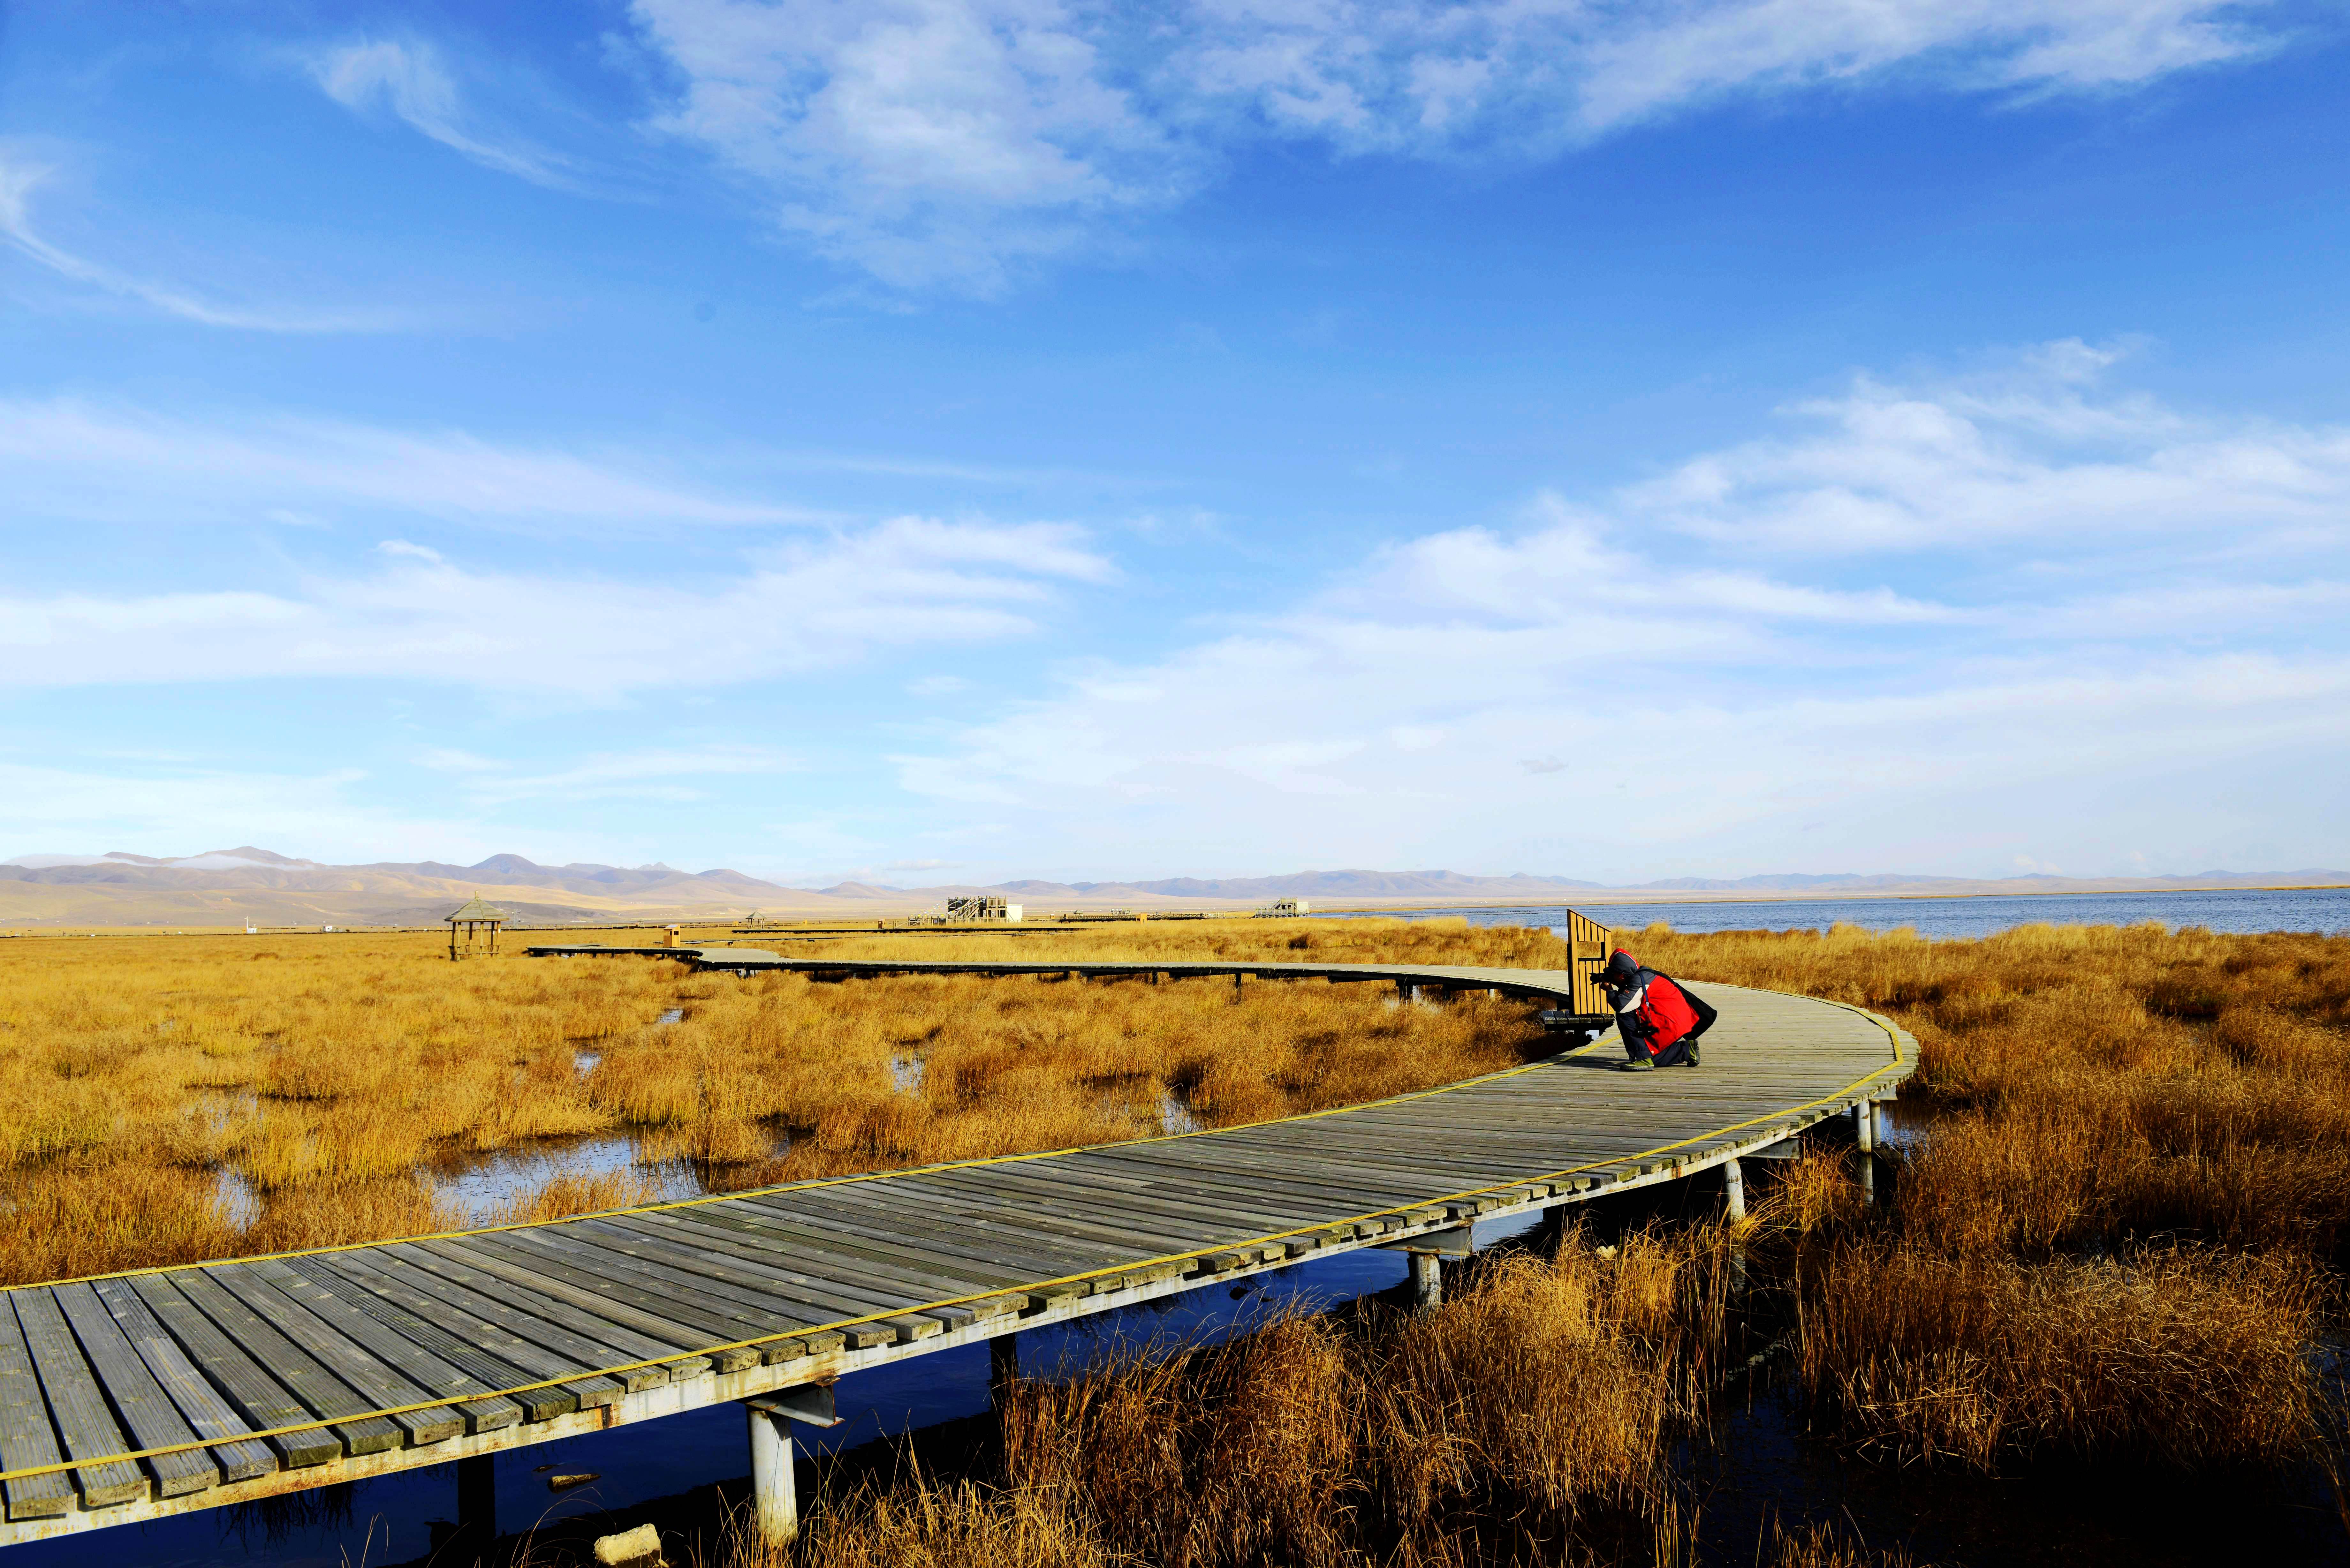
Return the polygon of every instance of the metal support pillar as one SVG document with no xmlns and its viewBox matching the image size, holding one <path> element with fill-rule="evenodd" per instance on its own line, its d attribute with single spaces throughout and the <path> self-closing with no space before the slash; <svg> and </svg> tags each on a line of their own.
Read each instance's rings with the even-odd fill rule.
<svg viewBox="0 0 2350 1568">
<path fill-rule="evenodd" d="M 1409 1254 L 1413 1309 L 1421 1314 L 1434 1312 L 1442 1305 L 1443 1293 L 1440 1260 L 1435 1253 L 1416 1251 Z"/>
<path fill-rule="evenodd" d="M 456 1462 L 457 1533 L 473 1551 L 484 1550 L 497 1537 L 494 1455 L 484 1454 L 459 1459 Z"/>
<path fill-rule="evenodd" d="M 795 1491 L 795 1449 L 787 1416 L 746 1403 L 752 1467 L 752 1480 L 757 1531 L 764 1542 L 782 1547 L 795 1539 L 798 1531 Z"/>
<path fill-rule="evenodd" d="M 839 1425 L 833 1384 L 829 1381 L 790 1388 L 743 1401 L 747 1419 L 756 1527 L 763 1539 L 775 1546 L 787 1545 L 798 1532 L 795 1471 L 795 1446 L 790 1423 L 795 1421 L 822 1428 Z"/>
<path fill-rule="evenodd" d="M 1856 1141 L 1860 1154 L 1858 1174 L 1865 1202 L 1875 1203 L 1876 1170 L 1875 1147 L 1876 1117 L 1874 1101 L 1864 1100 L 1855 1107 Z"/>
<path fill-rule="evenodd" d="M 1001 1409 L 1004 1392 L 1020 1376 L 1020 1368 L 1016 1333 L 1005 1333 L 988 1341 L 990 1355 L 990 1391 L 992 1407 Z"/>
</svg>

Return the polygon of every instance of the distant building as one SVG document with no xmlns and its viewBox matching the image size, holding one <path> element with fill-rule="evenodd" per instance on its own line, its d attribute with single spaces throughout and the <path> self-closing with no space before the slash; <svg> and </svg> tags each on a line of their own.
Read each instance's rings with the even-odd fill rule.
<svg viewBox="0 0 2350 1568">
<path fill-rule="evenodd" d="M 1024 905 L 1010 903 L 999 897 L 968 896 L 950 898 L 946 903 L 946 919 L 950 920 L 995 920 L 1016 922 L 1023 920 Z"/>
<path fill-rule="evenodd" d="M 1277 900 L 1255 911 L 1255 918 L 1288 918 L 1310 914 L 1310 905 L 1306 900 L 1291 898 Z"/>
</svg>

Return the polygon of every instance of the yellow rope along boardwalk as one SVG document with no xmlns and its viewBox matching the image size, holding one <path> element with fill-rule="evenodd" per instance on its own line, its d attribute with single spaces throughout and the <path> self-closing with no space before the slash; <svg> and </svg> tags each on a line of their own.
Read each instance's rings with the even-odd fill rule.
<svg viewBox="0 0 2350 1568">
<path fill-rule="evenodd" d="M 1620 1075 L 1613 1035 L 1587 1047 L 1433 1090 L 1239 1127 L 837 1178 L 524 1224 L 13 1288 L 0 1314 L 0 1545 L 463 1459 L 829 1380 L 847 1372 L 1243 1276 L 1316 1254 L 1377 1245 L 1679 1177 L 1778 1142 L 1843 1110 L 1889 1096 L 1915 1064 L 1915 1043 L 1884 1018 L 1837 1002 L 1703 984 L 1719 1014 L 1699 1069 Z M 1579 989 L 1567 971 L 1421 966 L 787 960 L 755 949 L 660 950 L 720 971 L 1241 976 L 1493 992 L 1565 1006 Z M 616 950 L 532 949 L 553 957 Z"/>
</svg>

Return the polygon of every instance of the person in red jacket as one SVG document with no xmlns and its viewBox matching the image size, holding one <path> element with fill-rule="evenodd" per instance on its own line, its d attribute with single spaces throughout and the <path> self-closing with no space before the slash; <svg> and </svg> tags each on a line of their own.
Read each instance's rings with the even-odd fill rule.
<svg viewBox="0 0 2350 1568">
<path fill-rule="evenodd" d="M 1639 965 L 1628 952 L 1617 949 L 1598 978 L 1617 1014 L 1617 1026 L 1628 1057 L 1625 1070 L 1640 1071 L 1664 1066 L 1700 1064 L 1698 1038 L 1714 1020 L 1714 1010 L 1660 972 Z"/>
</svg>

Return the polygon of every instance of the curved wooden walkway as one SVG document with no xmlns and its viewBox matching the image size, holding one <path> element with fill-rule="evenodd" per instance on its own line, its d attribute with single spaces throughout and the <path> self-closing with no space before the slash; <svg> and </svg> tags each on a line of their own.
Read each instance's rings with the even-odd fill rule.
<svg viewBox="0 0 2350 1568">
<path fill-rule="evenodd" d="M 1915 1043 L 1877 1014 L 1808 998 L 1705 984 L 1721 1014 L 1699 1069 L 1621 1075 L 1613 1037 L 1534 1064 L 1420 1094 L 1251 1127 L 824 1180 L 556 1221 L 14 1288 L 0 1309 L 0 1546 L 455 1459 L 826 1381 L 842 1373 L 1238 1277 L 1318 1253 L 1383 1244 L 1683 1175 L 1765 1147 L 1840 1112 L 1889 1096 L 1915 1063 Z M 650 950 L 719 971 L 803 970 L 832 974 L 977 972 L 1322 980 L 1472 990 L 1569 1003 L 1566 971 L 1379 965 L 987 963 L 787 960 L 756 949 Z"/>
</svg>

